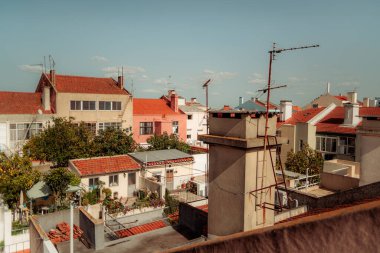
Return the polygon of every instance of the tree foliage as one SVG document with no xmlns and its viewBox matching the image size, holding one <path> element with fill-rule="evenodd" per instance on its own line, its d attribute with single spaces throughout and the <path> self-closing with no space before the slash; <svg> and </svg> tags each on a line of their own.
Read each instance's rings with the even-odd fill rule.
<svg viewBox="0 0 380 253">
<path fill-rule="evenodd" d="M 91 134 L 83 124 L 78 125 L 73 123 L 72 119 L 60 118 L 53 118 L 52 122 L 48 122 L 44 130 L 40 134 L 33 137 L 27 142 L 23 149 L 24 153 L 34 159 L 53 162 L 56 166 L 61 167 L 68 165 L 68 160 L 78 158 L 88 157 L 92 149 L 91 145 Z"/>
<path fill-rule="evenodd" d="M 24 154 L 33 159 L 44 161 L 51 161 L 57 167 L 66 167 L 70 159 L 86 158 L 87 157 L 112 155 L 123 154 L 134 151 L 136 145 L 131 135 L 125 131 L 120 129 L 108 128 L 102 131 L 96 136 L 87 128 L 83 122 L 80 124 L 73 123 L 73 118 L 68 119 L 64 118 L 54 118 L 52 122 L 48 122 L 44 130 L 38 135 L 32 137 L 23 148 Z"/>
<path fill-rule="evenodd" d="M 63 200 L 64 198 L 69 185 L 79 185 L 80 181 L 80 178 L 66 168 L 56 168 L 49 170 L 49 171 L 45 176 L 44 174 L 44 179 L 45 183 L 49 186 L 54 195 L 57 201 L 58 200 Z"/>
<path fill-rule="evenodd" d="M 94 156 L 110 156 L 120 154 L 124 154 L 132 152 L 136 149 L 136 144 L 133 139 L 132 134 L 128 134 L 125 130 L 116 128 L 106 128 L 105 130 L 101 130 L 98 135 L 94 139 Z"/>
<path fill-rule="evenodd" d="M 18 154 L 12 155 L 8 157 L 4 153 L 0 153 L 0 193 L 3 199 L 13 211 L 17 207 L 17 203 L 20 199 L 20 195 L 21 189 L 24 193 L 28 190 L 36 183 L 40 180 L 40 173 L 32 168 L 31 162 L 28 158 L 19 156 Z"/>
<path fill-rule="evenodd" d="M 323 168 L 323 163 L 324 161 L 322 155 L 318 152 L 314 150 L 307 145 L 304 145 L 302 149 L 296 153 L 292 151 L 288 152 L 287 157 L 287 159 L 285 165 L 287 170 L 303 174 L 306 174 L 307 167 L 309 170 L 309 175 L 313 175 L 320 174 Z"/>
<path fill-rule="evenodd" d="M 186 143 L 180 140 L 179 139 L 177 135 L 173 134 L 169 135 L 165 132 L 161 135 L 157 135 L 155 134 L 147 140 L 148 144 L 151 146 L 147 149 L 150 150 L 158 150 L 171 149 L 175 149 L 188 153 L 190 150 L 190 146 Z"/>
</svg>

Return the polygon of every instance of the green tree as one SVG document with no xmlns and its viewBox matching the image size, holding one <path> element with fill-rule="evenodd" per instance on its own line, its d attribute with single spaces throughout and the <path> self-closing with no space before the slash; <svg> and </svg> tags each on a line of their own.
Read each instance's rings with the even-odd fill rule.
<svg viewBox="0 0 380 253">
<path fill-rule="evenodd" d="M 180 140 L 179 139 L 177 135 L 173 134 L 169 135 L 165 132 L 161 135 L 157 135 L 155 134 L 147 140 L 148 144 L 151 146 L 147 149 L 150 150 L 158 150 L 171 149 L 175 149 L 188 153 L 190 150 L 190 146 L 186 143 Z"/>
<path fill-rule="evenodd" d="M 125 130 L 121 129 L 108 127 L 104 130 L 99 131 L 98 135 L 94 139 L 94 156 L 109 156 L 129 153 L 135 151 L 136 147 L 136 143 L 133 139 L 132 134 L 128 134 Z"/>
<path fill-rule="evenodd" d="M 288 152 L 286 161 L 285 165 L 287 170 L 303 174 L 306 174 L 306 170 L 309 169 L 308 175 L 313 175 L 320 174 L 323 168 L 323 163 L 324 161 L 322 155 L 318 152 L 314 150 L 307 145 L 304 145 L 302 149 L 296 153 L 292 151 Z"/>
<path fill-rule="evenodd" d="M 58 167 L 67 166 L 70 159 L 89 157 L 93 151 L 92 140 L 93 136 L 83 123 L 79 124 L 79 125 L 72 122 L 72 118 L 68 119 L 64 118 L 53 118 L 52 122 L 48 122 L 44 130 L 40 134 L 33 137 L 27 142 L 23 149 L 25 155 L 29 156 L 30 158 L 45 161 L 51 161 Z"/>
<path fill-rule="evenodd" d="M 28 190 L 36 183 L 38 182 L 41 176 L 39 172 L 33 169 L 32 168 L 32 164 L 28 158 L 19 156 L 18 154 L 12 155 L 8 157 L 4 153 L 0 153 L 0 193 L 3 199 L 13 211 L 17 207 L 17 203 L 20 199 L 20 195 L 21 189 L 24 193 Z"/>
<path fill-rule="evenodd" d="M 165 191 L 165 206 L 164 213 L 167 215 L 172 214 L 178 211 L 179 205 L 179 201 L 173 198 L 170 194 L 167 188 Z"/>
<path fill-rule="evenodd" d="M 62 201 L 64 198 L 66 194 L 66 190 L 68 189 L 69 185 L 73 185 L 74 186 L 79 185 L 80 181 L 80 178 L 66 168 L 56 168 L 49 170 L 49 171 L 45 176 L 44 174 L 44 179 L 45 183 L 49 186 L 55 198 L 56 202 L 62 203 Z"/>
</svg>

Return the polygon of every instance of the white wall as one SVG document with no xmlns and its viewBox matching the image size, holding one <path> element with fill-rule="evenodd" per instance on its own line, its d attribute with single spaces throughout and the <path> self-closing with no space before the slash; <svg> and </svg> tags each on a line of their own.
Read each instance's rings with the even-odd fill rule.
<svg viewBox="0 0 380 253">
<path fill-rule="evenodd" d="M 380 165 L 379 161 L 380 153 L 380 136 L 370 135 L 368 136 L 362 135 L 358 138 L 360 138 L 360 161 L 361 165 L 360 176 L 360 185 L 364 185 L 380 181 Z"/>
<path fill-rule="evenodd" d="M 207 153 L 203 153 L 201 154 L 197 154 L 193 155 L 194 159 L 193 170 L 195 175 L 197 175 L 201 173 L 206 173 L 207 159 Z"/>
<path fill-rule="evenodd" d="M 194 146 L 196 141 L 197 142 L 198 135 L 207 133 L 207 117 L 206 119 L 207 113 L 205 112 L 186 112 L 187 115 L 192 115 L 192 119 L 187 119 L 187 135 L 191 135 L 191 139 L 187 138 L 187 142 L 193 144 Z"/>
<path fill-rule="evenodd" d="M 118 173 L 110 174 L 95 176 L 87 177 L 83 177 L 81 178 L 81 182 L 84 187 L 88 192 L 89 180 L 90 178 L 94 178 L 98 177 L 101 182 L 102 180 L 105 184 L 104 187 L 112 190 L 112 195 L 114 192 L 118 192 L 118 198 L 123 197 L 127 197 L 128 195 L 128 173 L 125 174 L 125 176 L 124 176 L 124 172 L 122 173 Z M 110 186 L 109 181 L 109 176 L 111 176 L 112 175 L 118 175 L 118 185 Z M 136 173 L 136 189 L 139 189 L 139 171 L 129 172 L 131 173 Z"/>
</svg>

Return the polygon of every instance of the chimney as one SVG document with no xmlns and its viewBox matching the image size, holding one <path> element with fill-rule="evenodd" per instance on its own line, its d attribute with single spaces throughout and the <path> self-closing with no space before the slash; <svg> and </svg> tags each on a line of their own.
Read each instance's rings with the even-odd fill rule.
<svg viewBox="0 0 380 253">
<path fill-rule="evenodd" d="M 355 91 L 350 91 L 352 92 L 347 92 L 347 97 L 350 103 L 355 104 L 357 103 L 357 92 Z"/>
<path fill-rule="evenodd" d="M 124 89 L 124 77 L 122 76 L 118 76 L 118 83 L 117 84 L 120 89 Z"/>
<path fill-rule="evenodd" d="M 169 90 L 169 94 L 171 94 L 170 96 L 170 105 L 172 110 L 176 112 L 178 112 L 178 97 L 175 92 L 173 89 L 171 93 L 170 92 Z"/>
<path fill-rule="evenodd" d="M 169 98 L 173 95 L 171 94 L 176 94 L 175 90 L 168 90 L 168 96 Z"/>
<path fill-rule="evenodd" d="M 363 107 L 370 107 L 370 99 L 368 97 L 364 97 L 366 98 L 363 98 Z"/>
<path fill-rule="evenodd" d="M 239 108 L 244 102 L 244 98 L 243 97 L 239 97 Z"/>
<path fill-rule="evenodd" d="M 327 81 L 326 94 L 330 94 L 330 83 L 328 82 Z"/>
<path fill-rule="evenodd" d="M 43 109 L 47 111 L 51 110 L 50 97 L 50 87 L 48 86 L 44 86 L 42 94 L 42 101 Z"/>
<path fill-rule="evenodd" d="M 369 107 L 376 107 L 376 100 L 374 99 L 369 99 Z"/>
<path fill-rule="evenodd" d="M 293 104 L 292 106 L 292 101 L 288 100 L 281 100 L 280 103 L 280 110 L 282 113 L 280 117 L 281 122 L 282 121 L 285 121 L 290 118 L 292 117 L 292 113 L 293 109 L 292 110 Z"/>
<path fill-rule="evenodd" d="M 56 80 L 55 70 L 50 70 L 50 81 L 54 86 L 55 84 L 55 78 Z"/>
<path fill-rule="evenodd" d="M 345 114 L 344 119 L 344 125 L 355 126 L 357 126 L 360 122 L 361 121 L 359 115 L 359 105 L 356 103 L 346 103 L 342 106 L 344 106 L 344 110 Z"/>
<path fill-rule="evenodd" d="M 197 99 L 194 97 L 192 98 L 191 99 L 191 103 L 197 103 Z"/>
<path fill-rule="evenodd" d="M 228 105 L 224 105 L 223 110 L 224 111 L 232 110 L 230 109 L 232 108 Z"/>
</svg>

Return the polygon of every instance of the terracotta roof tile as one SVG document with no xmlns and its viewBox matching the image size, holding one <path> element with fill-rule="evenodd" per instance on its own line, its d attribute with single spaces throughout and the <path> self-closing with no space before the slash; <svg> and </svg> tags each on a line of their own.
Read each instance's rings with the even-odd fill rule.
<svg viewBox="0 0 380 253">
<path fill-rule="evenodd" d="M 38 114 L 38 110 L 41 110 L 45 114 L 51 114 L 51 111 L 47 111 L 43 110 L 42 103 L 42 93 L 20 92 L 14 92 L 0 91 L 0 114 Z"/>
<path fill-rule="evenodd" d="M 129 94 L 127 90 L 119 88 L 117 85 L 117 81 L 111 78 L 101 77 L 86 77 L 82 76 L 60 75 L 56 74 L 55 78 L 55 84 L 58 92 L 69 93 L 78 93 L 101 94 L 122 94 L 127 95 Z M 47 74 L 48 78 L 50 78 L 50 74 Z"/>
<path fill-rule="evenodd" d="M 120 238 L 127 237 L 138 234 L 144 233 L 162 228 L 167 226 L 163 221 L 159 220 L 154 222 L 148 223 L 141 225 L 122 230 L 116 231 L 115 234 Z"/>
<path fill-rule="evenodd" d="M 361 107 L 359 110 L 359 116 L 380 116 L 380 107 Z"/>
<path fill-rule="evenodd" d="M 176 112 L 173 110 L 171 108 L 164 99 L 158 99 L 138 98 L 134 98 L 133 101 L 133 114 L 136 115 L 180 115 L 184 113 L 179 112 L 181 111 Z"/>
<path fill-rule="evenodd" d="M 72 164 L 74 164 L 77 170 L 81 176 L 96 175 L 113 173 L 127 171 L 132 171 L 137 170 L 141 168 L 140 164 L 135 161 L 134 159 L 127 155 L 122 155 L 118 156 L 102 157 L 85 159 L 71 160 Z"/>
<path fill-rule="evenodd" d="M 287 124 L 294 125 L 299 122 L 305 123 L 312 119 L 313 118 L 319 113 L 326 108 L 322 107 L 318 107 L 320 108 L 312 108 L 297 112 L 293 113 L 291 118 L 290 118 L 284 122 L 280 122 L 276 125 L 278 125 L 278 127 L 284 124 Z"/>
</svg>

